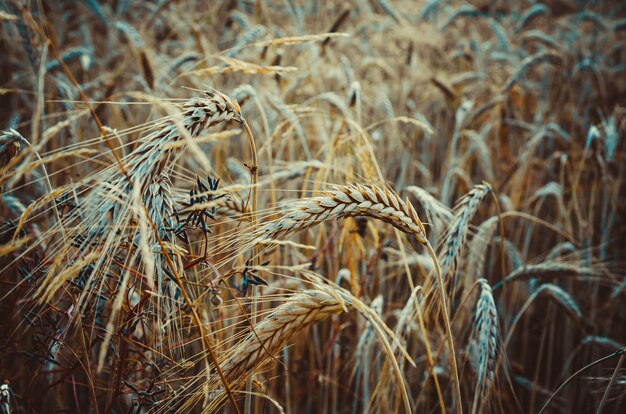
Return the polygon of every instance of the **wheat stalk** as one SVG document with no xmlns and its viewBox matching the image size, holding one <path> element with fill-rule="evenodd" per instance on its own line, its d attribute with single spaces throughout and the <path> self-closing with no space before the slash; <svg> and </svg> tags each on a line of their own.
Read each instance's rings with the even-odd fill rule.
<svg viewBox="0 0 626 414">
<path fill-rule="evenodd" d="M 451 329 L 449 325 L 448 309 L 446 303 L 446 290 L 444 284 L 444 276 L 451 272 L 455 276 L 462 247 L 465 241 L 466 236 L 470 221 L 476 212 L 483 198 L 492 191 L 490 184 L 484 183 L 475 187 L 458 202 L 456 209 L 456 213 L 449 230 L 444 240 L 441 263 L 441 269 L 438 261 L 434 257 L 434 253 L 430 252 L 433 258 L 437 271 L 438 278 L 434 281 L 432 286 L 428 289 L 424 307 L 429 309 L 435 291 L 438 291 L 441 298 L 441 302 L 443 306 L 444 319 L 449 345 L 452 341 L 451 336 Z M 457 382 L 457 391 L 458 397 L 460 400 L 460 387 Z M 457 402 L 457 411 L 461 412 L 460 402 Z M 451 286 L 456 287 L 455 279 Z"/>
<path fill-rule="evenodd" d="M 409 298 L 400 312 L 396 323 L 395 334 L 404 344 L 407 340 L 409 330 L 412 329 L 411 323 L 416 319 L 423 336 L 423 341 L 426 351 L 426 358 L 428 365 L 429 374 L 433 376 L 433 380 L 437 393 L 441 411 L 445 413 L 445 405 L 437 373 L 435 369 L 435 363 L 433 359 L 428 334 L 421 311 L 418 295 L 422 289 L 421 285 L 414 288 Z M 402 367 L 404 367 L 404 360 L 402 360 Z"/>
<path fill-rule="evenodd" d="M 376 358 L 372 354 L 375 333 L 372 324 L 368 323 L 365 329 L 363 329 L 357 345 L 355 356 L 356 364 L 356 370 L 354 374 L 355 382 L 354 391 L 356 396 L 361 394 L 362 411 L 369 412 L 370 396 L 370 367 Z M 384 300 L 382 295 L 378 295 L 370 304 L 371 309 L 380 316 L 384 305 Z M 355 398 L 353 402 L 353 413 L 356 413 L 359 399 Z M 361 385 L 363 391 L 359 392 Z"/>
</svg>

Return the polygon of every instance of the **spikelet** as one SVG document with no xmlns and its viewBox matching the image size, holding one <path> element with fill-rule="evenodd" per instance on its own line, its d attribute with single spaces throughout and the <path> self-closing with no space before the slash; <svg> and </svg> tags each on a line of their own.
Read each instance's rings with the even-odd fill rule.
<svg viewBox="0 0 626 414">
<path fill-rule="evenodd" d="M 219 198 L 217 201 L 215 213 L 216 218 L 222 217 L 226 217 L 232 220 L 240 220 L 249 221 L 250 217 L 248 216 L 249 210 L 248 206 L 246 205 L 246 201 L 237 195 L 233 194 L 228 194 L 227 196 Z"/>
<path fill-rule="evenodd" d="M 181 112 L 179 121 L 168 117 L 157 123 L 152 132 L 139 139 L 139 145 L 123 160 L 124 172 L 114 166 L 97 173 L 87 179 L 84 183 L 95 182 L 85 197 L 79 200 L 78 209 L 63 219 L 67 223 L 79 221 L 81 226 L 74 229 L 68 236 L 73 239 L 77 256 L 84 256 L 97 248 L 101 254 L 90 277 L 89 286 L 101 285 L 94 282 L 104 274 L 110 273 L 108 269 L 116 263 L 125 262 L 132 254 L 132 246 L 143 246 L 142 265 L 140 269 L 154 274 L 157 280 L 155 284 L 171 294 L 175 289 L 171 284 L 173 269 L 165 261 L 162 242 L 168 252 L 173 255 L 176 238 L 172 236 L 173 226 L 172 218 L 175 211 L 168 172 L 171 168 L 177 151 L 181 151 L 182 147 L 168 145 L 185 139 L 185 133 L 196 138 L 209 127 L 232 120 L 243 122 L 238 105 L 227 96 L 217 91 L 209 91 L 199 98 L 190 99 L 179 106 Z M 48 274 L 46 290 L 47 295 L 52 295 L 62 284 L 52 282 L 55 274 Z M 94 293 L 85 291 L 80 302 Z M 176 265 L 176 257 L 171 259 Z"/>
</svg>

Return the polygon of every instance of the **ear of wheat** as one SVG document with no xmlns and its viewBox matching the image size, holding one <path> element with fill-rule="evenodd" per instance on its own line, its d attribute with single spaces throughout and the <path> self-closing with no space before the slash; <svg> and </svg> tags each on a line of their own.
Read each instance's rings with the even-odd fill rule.
<svg viewBox="0 0 626 414">
<path fill-rule="evenodd" d="M 553 284 L 542 284 L 538 290 L 544 291 L 552 300 L 558 304 L 575 320 L 579 322 L 583 321 L 583 315 L 578 305 L 572 296 L 567 292 L 558 286 Z"/>
<path fill-rule="evenodd" d="M 474 397 L 472 412 L 480 411 L 495 376 L 497 350 L 498 316 L 490 285 L 485 279 L 479 279 L 478 283 L 481 289 L 479 298 L 476 304 L 472 339 L 475 350 L 472 361 L 477 373 L 477 384 Z"/>
<path fill-rule="evenodd" d="M 236 194 L 228 194 L 224 197 L 218 198 L 215 208 L 215 216 L 221 218 L 227 218 L 233 220 L 241 220 L 248 221 L 250 220 L 248 207 L 245 200 Z"/>
<path fill-rule="evenodd" d="M 290 297 L 287 302 L 274 309 L 265 319 L 255 326 L 254 333 L 250 333 L 236 345 L 231 357 L 222 364 L 224 374 L 231 382 L 244 377 L 256 367 L 260 365 L 278 351 L 288 341 L 301 330 L 312 324 L 328 318 L 331 314 L 338 314 L 342 312 L 346 305 L 340 297 L 320 290 L 309 290 Z"/>
<path fill-rule="evenodd" d="M 450 273 L 454 275 L 459 261 L 459 255 L 465 241 L 470 220 L 472 219 L 484 197 L 492 191 L 491 187 L 486 183 L 476 186 L 458 202 L 456 209 L 456 214 L 444 242 L 444 247 L 442 252 L 441 267 L 444 276 Z"/>
<path fill-rule="evenodd" d="M 404 201 L 392 190 L 373 185 L 352 184 L 345 186 L 337 186 L 332 190 L 326 192 L 319 196 L 300 200 L 282 217 L 278 221 L 269 223 L 259 228 L 257 232 L 260 238 L 276 238 L 300 231 L 328 221 L 346 217 L 367 216 L 376 218 L 392 225 L 403 232 L 415 235 L 418 241 L 423 244 L 427 243 L 425 229 L 414 208 L 408 201 Z"/>
<path fill-rule="evenodd" d="M 497 229 L 498 220 L 498 216 L 493 216 L 480 224 L 476 233 L 469 244 L 469 248 L 466 256 L 467 260 L 467 265 L 464 267 L 467 269 L 467 273 L 464 277 L 464 279 L 469 279 L 464 281 L 465 284 L 471 284 L 476 277 L 483 275 L 488 248 Z"/>
<path fill-rule="evenodd" d="M 169 164 L 174 151 L 172 144 L 184 138 L 184 133 L 181 128 L 192 137 L 198 137 L 202 132 L 215 125 L 233 120 L 243 124 L 243 118 L 237 105 L 227 96 L 217 91 L 204 92 L 204 97 L 191 99 L 180 106 L 179 121 L 174 117 L 157 125 L 154 131 L 140 140 L 140 144 L 127 158 L 126 168 L 132 181 L 139 178 L 143 181 L 149 177 L 158 176 Z M 180 146 L 176 148 L 177 152 L 181 150 Z"/>
<path fill-rule="evenodd" d="M 507 275 L 503 281 L 501 280 L 494 284 L 493 288 L 497 289 L 501 287 L 503 283 L 521 282 L 534 278 L 539 278 L 544 281 L 574 275 L 578 276 L 589 275 L 597 275 L 600 271 L 593 267 L 585 267 L 575 263 L 562 262 L 556 261 L 549 261 L 536 264 L 527 265 L 517 268 Z"/>
<path fill-rule="evenodd" d="M 326 319 L 332 315 L 342 313 L 347 307 L 346 302 L 338 295 L 326 290 L 307 290 L 287 298 L 286 302 L 275 308 L 242 339 L 230 350 L 220 364 L 224 376 L 232 388 L 236 389 L 242 386 L 250 375 L 258 371 L 281 350 L 284 345 L 309 326 Z M 211 388 L 219 392 L 213 394 L 211 400 L 205 408 L 206 412 L 214 412 L 226 402 L 226 395 L 219 386 L 220 380 L 212 367 L 209 381 L 213 384 Z M 192 393 L 190 398 L 187 398 L 179 409 L 189 410 L 201 401 L 202 393 Z"/>
<path fill-rule="evenodd" d="M 407 186 L 406 190 L 415 196 L 418 201 L 422 206 L 429 221 L 432 222 L 437 221 L 447 226 L 453 218 L 453 215 L 450 209 L 425 190 L 417 186 Z"/>
<path fill-rule="evenodd" d="M 293 295 L 283 304 L 273 309 L 264 320 L 254 326 L 246 336 L 235 345 L 220 364 L 225 377 L 234 388 L 244 383 L 247 377 L 256 372 L 267 362 L 289 341 L 309 326 L 325 319 L 332 315 L 341 313 L 351 307 L 357 310 L 368 322 L 380 341 L 393 367 L 393 374 L 403 398 L 406 410 L 410 410 L 410 404 L 402 375 L 387 336 L 397 341 L 394 334 L 384 323 L 379 315 L 379 311 L 368 306 L 348 292 L 337 287 L 333 288 L 316 284 L 316 290 L 309 290 Z M 207 409 L 215 410 L 224 403 L 226 396 L 222 392 L 216 396 Z M 414 365 L 403 346 L 395 347 Z M 199 403 L 197 399 L 191 399 L 184 404 L 189 407 Z M 214 375 L 211 381 L 219 385 L 219 380 Z M 193 397 L 200 398 L 195 393 Z"/>
</svg>

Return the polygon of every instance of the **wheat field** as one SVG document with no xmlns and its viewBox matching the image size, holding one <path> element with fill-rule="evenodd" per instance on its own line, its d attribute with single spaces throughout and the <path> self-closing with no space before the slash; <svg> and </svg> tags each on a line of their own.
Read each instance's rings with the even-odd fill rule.
<svg viewBox="0 0 626 414">
<path fill-rule="evenodd" d="M 282 0 L 175 1 L 81 0 L 0 0 L 0 413 L 623 413 L 626 409 L 626 143 L 626 2 L 604 0 L 356 0 L 334 1 Z"/>
</svg>

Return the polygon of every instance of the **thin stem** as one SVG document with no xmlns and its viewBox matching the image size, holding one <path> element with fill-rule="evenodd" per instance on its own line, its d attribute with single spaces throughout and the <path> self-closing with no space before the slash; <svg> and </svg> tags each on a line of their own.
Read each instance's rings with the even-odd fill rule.
<svg viewBox="0 0 626 414">
<path fill-rule="evenodd" d="M 423 341 L 425 345 L 426 351 L 426 355 L 428 366 L 428 373 L 432 374 L 434 383 L 436 388 L 440 410 L 442 414 L 446 414 L 445 404 L 443 400 L 443 396 L 436 371 L 435 370 L 435 362 L 433 358 L 426 328 L 421 310 L 416 300 L 415 305 L 417 310 L 418 322 L 423 334 Z"/>
<path fill-rule="evenodd" d="M 18 137 L 18 140 L 28 146 L 35 155 L 39 162 L 43 172 L 46 183 L 48 187 L 48 190 L 52 195 L 53 191 L 51 182 L 44 163 L 40 155 L 34 146 L 25 138 L 15 130 L 11 130 L 12 133 Z M 65 240 L 66 236 L 64 228 L 59 211 L 58 210 L 56 199 L 52 199 L 52 204 L 55 217 L 60 227 L 61 234 Z M 17 237 L 18 233 L 17 230 L 13 237 L 14 240 Z"/>
<path fill-rule="evenodd" d="M 605 405 L 611 390 L 614 384 L 620 369 L 622 365 L 625 358 L 625 354 L 622 354 L 615 368 L 612 376 L 607 387 L 600 403 L 597 409 L 596 414 L 601 414 L 602 411 Z"/>
<path fill-rule="evenodd" d="M 234 407 L 237 414 L 240 414 L 240 411 L 235 400 L 227 380 L 221 368 L 217 357 L 214 351 L 209 337 L 207 333 L 205 333 L 201 320 L 193 303 L 187 293 L 185 287 L 165 246 L 159 234 L 155 224 L 150 218 L 148 211 L 144 204 L 143 207 L 154 232 L 154 234 L 165 257 L 167 263 L 172 273 L 181 292 L 183 298 L 191 312 L 195 323 L 197 325 L 204 343 L 209 353 L 226 391 L 229 398 Z"/>
<path fill-rule="evenodd" d="M 441 305 L 443 312 L 444 323 L 449 350 L 449 357 L 451 369 L 451 372 L 455 387 L 455 400 L 456 412 L 460 414 L 463 412 L 462 411 L 460 384 L 452 335 L 446 300 L 445 290 L 441 270 L 436 255 L 432 246 L 429 241 L 426 241 L 425 245 L 433 261 L 435 267 L 439 292 L 441 299 L 440 305 Z"/>
<path fill-rule="evenodd" d="M 503 286 L 502 295 L 503 302 L 502 304 L 505 309 L 505 314 L 507 309 L 506 305 L 510 302 L 507 299 L 507 288 L 505 285 L 505 281 L 507 273 L 506 259 L 505 246 L 505 236 L 503 216 L 502 210 L 496 193 L 493 190 L 490 192 L 495 204 L 497 210 L 500 236 L 500 250 L 501 272 L 501 278 Z"/>
<path fill-rule="evenodd" d="M 252 226 L 253 232 L 257 227 L 257 180 L 258 163 L 256 146 L 252 132 L 246 120 L 244 118 L 243 125 L 247 133 L 252 159 L 252 164 L 249 166 L 252 180 L 252 187 L 250 192 L 252 199 Z M 250 414 L 252 406 L 252 376 L 249 376 L 246 382 L 246 390 L 244 406 L 244 410 L 245 414 Z M 252 325 L 251 327 L 254 331 L 254 325 L 256 324 L 258 311 L 258 294 L 256 289 L 253 289 L 252 296 L 252 304 L 251 308 L 252 318 Z M 252 265 L 254 266 L 258 265 L 258 245 L 253 246 Z"/>
<path fill-rule="evenodd" d="M 504 229 L 503 216 L 499 201 L 494 191 L 492 189 L 491 194 L 497 209 L 500 237 L 500 253 L 502 277 L 503 282 L 506 275 L 506 265 L 505 242 L 505 234 Z"/>
<path fill-rule="evenodd" d="M 577 371 L 573 374 L 564 382 L 559 387 L 550 397 L 538 413 L 538 414 L 542 414 L 547 408 L 550 404 L 561 392 L 565 387 L 577 377 L 581 374 L 594 366 L 614 357 L 619 356 L 623 357 L 626 353 L 626 346 L 608 355 L 590 363 Z"/>
<path fill-rule="evenodd" d="M 436 371 L 435 370 L 435 364 L 432 353 L 428 336 L 428 332 L 425 326 L 421 309 L 416 297 L 414 303 L 418 319 L 418 323 L 423 335 L 423 341 L 425 346 L 427 365 L 428 363 L 428 375 L 432 375 L 438 398 L 441 413 L 446 414 L 445 404 L 443 400 L 443 396 Z M 422 289 L 421 285 L 415 288 L 412 278 L 411 273 L 403 243 L 398 230 L 394 229 L 404 264 L 405 270 L 407 274 L 408 282 L 412 292 L 417 296 L 418 291 Z"/>
</svg>

